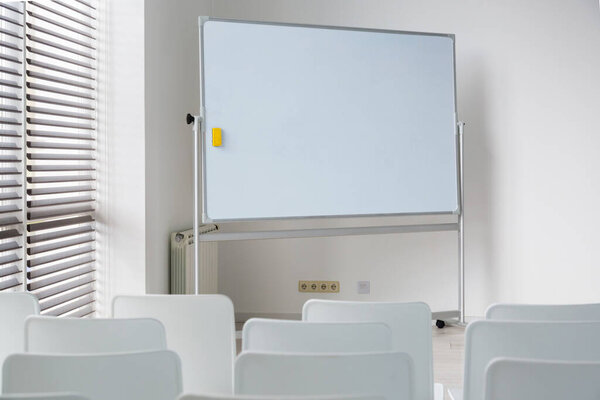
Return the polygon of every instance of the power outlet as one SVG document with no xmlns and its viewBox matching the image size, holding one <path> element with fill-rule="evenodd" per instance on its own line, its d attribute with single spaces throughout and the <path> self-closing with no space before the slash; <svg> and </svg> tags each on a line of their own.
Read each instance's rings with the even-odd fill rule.
<svg viewBox="0 0 600 400">
<path fill-rule="evenodd" d="M 340 289 L 340 285 L 339 281 L 305 281 L 303 280 L 298 282 L 298 291 L 301 292 L 324 293 L 339 293 Z"/>
</svg>

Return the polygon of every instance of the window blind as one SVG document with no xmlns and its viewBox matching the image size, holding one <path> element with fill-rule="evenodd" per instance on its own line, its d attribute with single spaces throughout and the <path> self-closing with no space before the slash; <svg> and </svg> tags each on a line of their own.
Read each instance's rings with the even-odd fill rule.
<svg viewBox="0 0 600 400">
<path fill-rule="evenodd" d="M 19 290 L 24 283 L 23 264 L 23 142 L 24 130 L 23 67 L 24 55 L 23 4 L 19 2 L 1 2 L 0 7 L 0 290 Z"/>
<path fill-rule="evenodd" d="M 20 106 L 15 123 L 14 149 L 5 150 L 14 152 L 15 163 L 22 159 L 23 172 L 15 171 L 14 185 L 20 198 L 15 199 L 15 219 L 5 221 L 23 230 L 23 266 L 15 271 L 15 285 L 19 284 L 19 272 L 23 270 L 24 289 L 39 297 L 42 314 L 56 316 L 86 316 L 95 312 L 95 252 L 96 144 L 97 20 L 95 2 L 79 0 L 55 0 L 51 1 L 28 1 L 25 5 L 19 4 L 24 24 L 21 29 L 20 56 L 22 75 L 21 89 L 14 87 L 22 100 L 12 100 Z M 22 210 L 20 219 L 18 208 Z"/>
</svg>

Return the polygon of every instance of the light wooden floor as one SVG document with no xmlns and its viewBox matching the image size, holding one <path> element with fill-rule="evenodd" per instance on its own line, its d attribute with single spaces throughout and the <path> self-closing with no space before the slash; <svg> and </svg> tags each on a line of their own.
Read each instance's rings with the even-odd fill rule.
<svg viewBox="0 0 600 400">
<path fill-rule="evenodd" d="M 441 330 L 433 326 L 432 330 L 433 344 L 434 382 L 443 384 L 445 391 L 445 399 L 450 400 L 446 390 L 449 388 L 461 388 L 462 384 L 464 355 L 464 334 L 465 328 L 456 326 L 447 326 Z M 242 341 L 238 338 L 237 342 L 238 352 L 240 351 Z M 236 324 L 236 329 L 241 330 L 243 324 Z"/>
<path fill-rule="evenodd" d="M 462 388 L 464 356 L 464 334 L 465 328 L 456 326 L 448 326 L 442 329 L 434 327 L 432 332 L 433 344 L 434 382 L 443 384 L 445 391 L 445 399 L 450 400 L 447 391 L 448 388 Z"/>
</svg>

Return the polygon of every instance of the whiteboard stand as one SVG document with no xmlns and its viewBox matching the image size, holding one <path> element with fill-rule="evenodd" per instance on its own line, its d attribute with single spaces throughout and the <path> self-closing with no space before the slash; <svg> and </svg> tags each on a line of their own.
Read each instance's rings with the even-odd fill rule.
<svg viewBox="0 0 600 400">
<path fill-rule="evenodd" d="M 446 322 L 464 324 L 465 298 L 464 281 L 464 233 L 463 146 L 464 123 L 457 121 L 456 102 L 454 43 L 454 35 L 390 31 L 331 27 L 321 27 L 302 25 L 267 23 L 213 19 L 203 16 L 199 18 L 199 66 L 200 100 L 199 115 L 193 116 L 188 113 L 187 120 L 188 124 L 193 124 L 194 147 L 194 243 L 210 241 L 230 241 L 287 238 L 308 238 L 342 236 L 421 232 L 457 231 L 458 244 L 458 308 L 454 310 L 432 313 L 432 319 L 437 320 L 436 325 L 441 328 Z M 270 39 L 273 35 L 263 30 L 268 24 L 284 32 L 288 40 L 298 40 L 299 36 L 295 36 L 288 27 L 315 29 L 312 34 L 319 35 L 318 43 L 334 43 L 327 40 L 338 40 L 339 34 L 356 35 L 359 31 L 373 39 L 375 34 L 401 34 L 414 39 L 411 43 L 418 43 L 416 47 L 406 47 L 406 49 L 417 48 L 424 45 L 421 41 L 426 37 L 429 44 L 438 43 L 433 47 L 448 55 L 449 45 L 446 40 L 451 38 L 453 84 L 451 88 L 453 95 L 452 129 L 444 130 L 445 134 L 454 136 L 452 159 L 456 160 L 456 174 L 454 178 L 457 185 L 452 207 L 446 209 L 443 205 L 431 206 L 405 215 L 445 214 L 444 209 L 458 217 L 455 223 L 429 223 L 414 225 L 371 226 L 333 228 L 293 229 L 227 232 L 217 231 L 199 235 L 199 227 L 201 221 L 220 222 L 237 220 L 226 215 L 217 216 L 214 220 L 208 217 L 207 202 L 207 182 L 211 182 L 206 177 L 208 140 L 206 136 L 207 121 L 214 123 L 214 106 L 220 109 L 235 110 L 238 103 L 228 104 L 214 103 L 214 92 L 205 90 L 205 71 L 210 71 L 210 65 L 215 65 L 215 57 L 226 57 L 220 65 L 238 65 L 237 61 L 226 58 L 232 55 L 249 56 L 244 52 L 249 47 L 237 39 L 229 43 L 231 29 L 245 29 L 242 31 L 236 30 L 237 34 L 251 42 L 265 35 Z M 242 46 L 236 51 L 224 50 L 226 46 L 209 47 L 206 53 L 204 25 L 209 21 L 213 21 L 212 41 L 218 35 L 232 46 Z M 326 212 L 320 212 L 299 214 L 282 211 L 271 215 L 256 214 L 247 216 L 241 215 L 241 221 L 245 218 L 249 220 L 265 218 L 283 219 L 316 215 L 330 215 Z M 337 213 L 331 216 L 357 216 L 361 215 L 376 216 L 378 210 L 358 210 L 348 213 Z M 227 89 L 235 81 L 229 79 L 212 81 L 214 86 Z M 194 254 L 195 277 L 198 277 L 199 247 L 196 244 Z M 213 110 L 205 107 L 207 93 L 213 93 Z M 286 43 L 285 47 L 277 47 L 278 54 L 294 48 Z M 255 120 L 241 120 L 237 117 L 238 123 L 253 125 Z M 362 44 L 354 37 L 346 42 L 357 46 Z M 245 81 L 260 82 L 242 75 L 237 77 Z M 213 30 L 219 27 L 229 26 L 228 30 Z M 435 58 L 443 62 L 435 65 L 444 65 L 446 58 Z M 440 103 L 441 110 L 446 113 L 446 106 Z M 311 102 L 302 102 L 302 107 L 312 104 Z M 267 201 L 263 206 L 268 205 L 270 214 L 272 207 Z M 451 89 L 436 85 L 442 91 Z M 449 71 L 436 71 L 443 76 Z M 397 62 L 393 60 L 386 60 L 386 66 L 391 62 Z M 438 125 L 433 132 L 441 132 Z M 195 292 L 198 293 L 197 279 L 195 285 Z M 275 41 L 272 45 L 276 46 L 282 41 Z M 208 60 L 209 64 L 208 70 L 204 63 Z M 393 214 L 389 212 L 378 213 L 384 215 Z M 354 58 L 354 51 L 347 52 Z M 276 74 L 281 68 L 270 73 Z M 268 69 L 271 63 L 263 66 Z M 280 103 L 274 103 L 275 109 Z M 368 88 L 377 87 L 369 84 Z M 242 71 L 236 70 L 237 75 Z M 220 67 L 218 71 L 225 71 Z M 216 76 L 223 78 L 223 74 Z M 257 211 L 252 207 L 252 212 Z M 370 44 L 369 49 L 374 48 Z M 273 75 L 269 75 L 270 81 Z M 434 98 L 440 98 L 437 94 Z M 261 58 L 260 62 L 266 61 Z M 399 99 L 389 99 L 394 101 Z"/>
<path fill-rule="evenodd" d="M 199 115 L 194 116 L 188 113 L 186 117 L 186 122 L 193 125 L 194 155 L 194 221 L 193 226 L 194 244 L 194 277 L 199 277 L 199 246 L 197 246 L 199 235 L 199 214 L 198 209 L 199 187 L 198 182 L 199 174 L 199 170 L 198 166 L 199 162 L 199 153 L 198 155 L 199 148 L 198 144 L 199 140 L 198 125 L 202 123 L 202 119 Z M 199 294 L 198 285 L 198 279 L 194 278 L 194 294 Z"/>
<path fill-rule="evenodd" d="M 199 212 L 200 188 L 204 188 L 204 183 L 199 181 L 201 174 L 199 174 L 199 155 L 201 151 L 200 146 L 204 147 L 204 125 L 202 116 L 187 114 L 186 119 L 187 123 L 192 125 L 194 140 L 194 243 L 217 241 L 231 241 L 294 238 L 308 238 L 403 233 L 456 231 L 458 235 L 458 310 L 432 312 L 432 320 L 436 320 L 436 326 L 441 329 L 448 323 L 452 323 L 456 319 L 459 325 L 465 325 L 465 294 L 464 285 L 465 281 L 464 254 L 464 186 L 463 163 L 463 135 L 465 123 L 460 121 L 457 124 L 459 200 L 458 221 L 454 223 L 408 225 L 360 227 L 303 229 L 235 232 L 222 232 L 216 231 L 199 235 L 200 216 Z M 199 272 L 199 246 L 194 245 L 194 276 L 197 277 Z M 195 278 L 195 294 L 198 294 L 198 282 Z"/>
</svg>

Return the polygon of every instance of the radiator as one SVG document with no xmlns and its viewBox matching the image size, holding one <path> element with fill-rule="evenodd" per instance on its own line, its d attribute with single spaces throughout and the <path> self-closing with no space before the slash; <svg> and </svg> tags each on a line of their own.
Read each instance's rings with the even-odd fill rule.
<svg viewBox="0 0 600 400">
<path fill-rule="evenodd" d="M 194 235 L 193 228 L 185 231 L 175 232 L 171 233 L 170 284 L 170 290 L 172 294 L 194 294 Z M 199 264 L 198 289 L 200 294 L 208 294 L 217 293 L 218 287 L 218 242 L 200 242 L 199 255 Z M 199 232 L 200 235 L 218 229 L 214 224 L 200 225 Z"/>
</svg>

